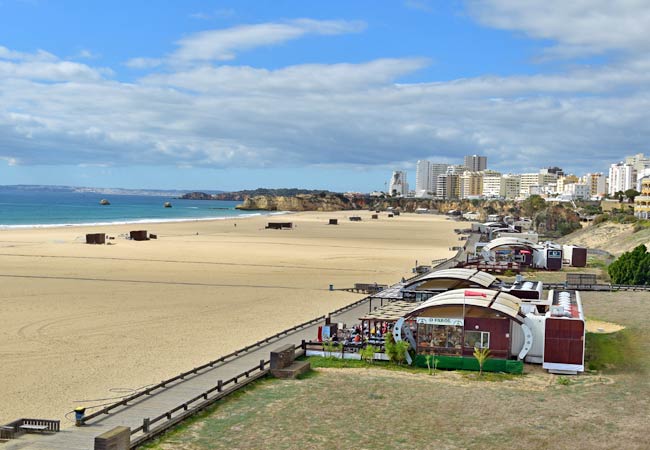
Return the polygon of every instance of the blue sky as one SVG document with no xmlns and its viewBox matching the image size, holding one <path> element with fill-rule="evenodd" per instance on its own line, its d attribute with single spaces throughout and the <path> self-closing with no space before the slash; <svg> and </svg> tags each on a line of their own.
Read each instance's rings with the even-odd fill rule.
<svg viewBox="0 0 650 450">
<path fill-rule="evenodd" d="M 142 188 L 215 189 L 231 190 L 261 187 L 290 187 L 366 191 L 382 189 L 392 169 L 407 169 L 414 184 L 414 163 L 420 159 L 459 164 L 465 154 L 486 154 L 489 167 L 504 172 L 524 172 L 555 164 L 578 174 L 600 170 L 630 154 L 644 152 L 650 133 L 647 122 L 650 51 L 650 6 L 639 0 L 581 0 L 389 1 L 222 1 L 96 2 L 32 0 L 0 0 L 0 184 L 60 184 Z"/>
</svg>

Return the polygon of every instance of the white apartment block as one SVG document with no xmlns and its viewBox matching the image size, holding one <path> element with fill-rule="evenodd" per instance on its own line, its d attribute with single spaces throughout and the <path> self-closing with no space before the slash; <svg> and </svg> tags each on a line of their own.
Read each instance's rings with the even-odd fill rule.
<svg viewBox="0 0 650 450">
<path fill-rule="evenodd" d="M 611 164 L 609 171 L 609 187 L 608 194 L 612 196 L 617 192 L 636 188 L 636 171 L 633 165 L 627 164 L 621 162 L 616 164 Z"/>
<path fill-rule="evenodd" d="M 482 185 L 482 195 L 487 198 L 492 198 L 501 196 L 501 188 L 502 174 L 498 172 L 494 171 L 487 170 L 483 172 Z"/>
<path fill-rule="evenodd" d="M 448 164 L 434 163 L 430 163 L 430 185 L 429 190 L 434 193 L 438 192 L 437 191 L 437 181 L 439 176 L 446 174 L 449 166 Z"/>
<path fill-rule="evenodd" d="M 543 169 L 536 173 L 525 173 L 520 175 L 520 190 L 519 195 L 522 197 L 527 197 L 534 194 L 540 195 L 549 192 L 548 188 L 550 184 L 555 184 L 557 181 L 557 175 L 553 173 L 549 173 L 547 169 Z"/>
<path fill-rule="evenodd" d="M 408 193 L 408 184 L 406 178 L 406 171 L 394 171 L 390 181 L 389 190 L 389 194 L 395 196 L 406 196 Z"/>
<path fill-rule="evenodd" d="M 531 187 L 539 188 L 539 173 L 524 173 L 520 175 L 520 190 L 518 193 L 518 195 L 525 198 L 531 195 Z"/>
<path fill-rule="evenodd" d="M 421 195 L 431 191 L 432 184 L 431 183 L 431 165 L 430 161 L 422 160 L 418 160 L 416 166 L 416 188 L 415 186 L 416 195 Z"/>
<path fill-rule="evenodd" d="M 563 196 L 572 199 L 579 199 L 588 200 L 591 196 L 591 190 L 589 185 L 582 183 L 573 183 L 564 185 Z"/>
</svg>

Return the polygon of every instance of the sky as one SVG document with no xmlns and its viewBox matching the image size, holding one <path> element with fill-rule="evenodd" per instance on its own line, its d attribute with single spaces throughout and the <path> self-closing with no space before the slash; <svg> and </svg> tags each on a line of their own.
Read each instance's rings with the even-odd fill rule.
<svg viewBox="0 0 650 450">
<path fill-rule="evenodd" d="M 594 171 L 607 172 L 608 166 L 630 155 L 644 152 L 650 137 L 650 3 L 646 0 L 353 0 L 120 1 L 0 0 L 0 184 L 45 184 L 135 188 L 236 190 L 263 187 L 294 187 L 366 192 L 383 189 L 393 170 L 406 170 L 414 187 L 416 160 L 460 164 L 465 154 L 487 155 L 489 169 L 519 173 L 556 165 L 579 175 Z"/>
</svg>

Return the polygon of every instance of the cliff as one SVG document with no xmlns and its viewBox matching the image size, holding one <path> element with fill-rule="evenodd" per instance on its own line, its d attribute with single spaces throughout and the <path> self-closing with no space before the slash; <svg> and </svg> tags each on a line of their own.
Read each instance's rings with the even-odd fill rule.
<svg viewBox="0 0 650 450">
<path fill-rule="evenodd" d="M 282 196 L 264 195 L 249 197 L 244 200 L 242 204 L 236 206 L 237 209 L 244 210 L 297 211 L 333 211 L 362 209 L 367 205 L 363 199 L 350 199 L 340 194 L 323 193 L 319 194 L 301 194 L 293 196 Z"/>
<path fill-rule="evenodd" d="M 213 200 L 213 195 L 202 192 L 190 192 L 192 193 L 187 193 L 182 195 L 179 199 L 200 200 Z"/>
</svg>

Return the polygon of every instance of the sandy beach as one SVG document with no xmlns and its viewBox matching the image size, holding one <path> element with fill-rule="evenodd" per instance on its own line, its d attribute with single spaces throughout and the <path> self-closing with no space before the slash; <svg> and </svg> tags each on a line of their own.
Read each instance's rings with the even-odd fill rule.
<svg viewBox="0 0 650 450">
<path fill-rule="evenodd" d="M 417 259 L 420 265 L 453 254 L 447 249 L 457 243 L 453 229 L 460 225 L 441 216 L 407 214 L 389 219 L 383 212 L 378 220 L 370 220 L 370 212 L 353 213 L 363 217 L 363 222 L 348 222 L 349 212 L 331 213 L 302 213 L 273 217 L 157 224 L 39 229 L 0 230 L 0 424 L 21 417 L 61 418 L 76 406 L 106 403 L 106 399 L 169 377 L 303 321 L 308 320 L 361 298 L 359 294 L 328 290 L 328 286 L 349 287 L 356 282 L 392 283 L 409 274 Z M 136 243 L 121 236 L 130 230 L 144 228 L 158 235 L 158 239 Z M 86 232 L 105 232 L 116 238 L 108 245 L 85 245 Z M 265 230 L 265 223 L 273 220 L 294 222 L 294 230 Z M 328 218 L 339 218 L 339 226 L 327 226 Z"/>
</svg>

